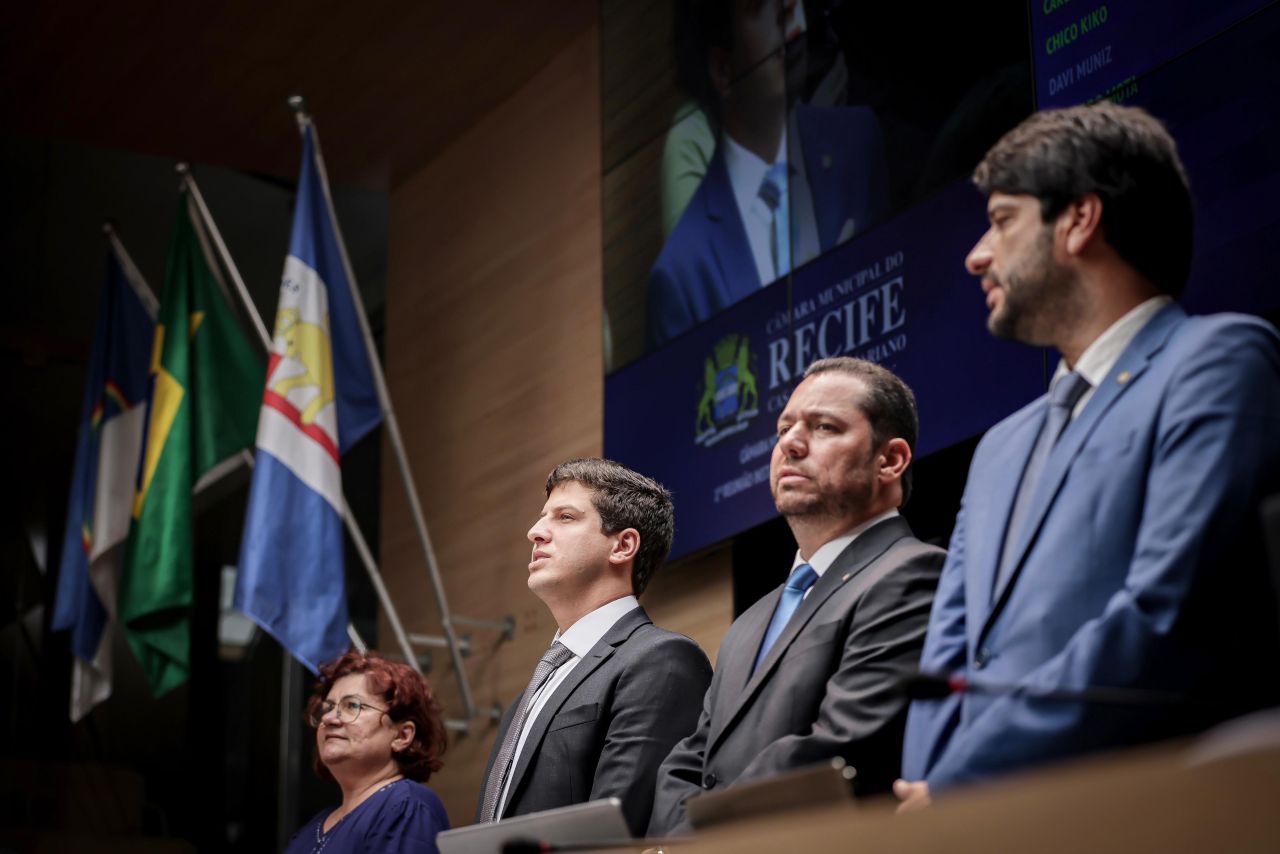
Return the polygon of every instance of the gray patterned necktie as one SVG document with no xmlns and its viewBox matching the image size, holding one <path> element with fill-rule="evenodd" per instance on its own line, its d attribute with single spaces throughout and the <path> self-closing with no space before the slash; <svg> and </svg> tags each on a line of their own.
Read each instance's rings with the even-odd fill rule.
<svg viewBox="0 0 1280 854">
<path fill-rule="evenodd" d="M 1091 385 L 1081 374 L 1073 371 L 1059 378 L 1051 389 L 1045 421 L 1025 470 L 1017 493 L 1007 529 L 1000 562 L 992 593 L 993 599 L 1003 587 L 1013 568 L 1014 551 L 1041 474 L 1051 450 L 1068 423 L 1075 405 Z"/>
<path fill-rule="evenodd" d="M 573 657 L 574 653 L 557 640 L 548 649 L 541 658 L 525 691 L 504 737 L 501 748 L 490 772 L 486 785 L 480 820 L 482 822 L 493 822 L 497 820 L 498 801 L 507 777 L 511 770 L 513 756 L 535 695 L 554 671 Z"/>
</svg>

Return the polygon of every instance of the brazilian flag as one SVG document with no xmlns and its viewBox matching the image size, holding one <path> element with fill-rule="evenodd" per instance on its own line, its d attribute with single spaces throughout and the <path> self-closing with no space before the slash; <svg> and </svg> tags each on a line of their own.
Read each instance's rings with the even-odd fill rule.
<svg viewBox="0 0 1280 854">
<path fill-rule="evenodd" d="M 196 230 L 193 204 L 185 191 L 180 194 L 177 222 L 170 243 L 152 354 L 152 388 L 126 561 L 118 601 L 119 620 L 156 697 L 187 680 L 190 664 L 189 624 L 193 593 L 193 542 L 192 489 L 202 474 L 253 444 L 266 368 L 224 298 Z"/>
</svg>

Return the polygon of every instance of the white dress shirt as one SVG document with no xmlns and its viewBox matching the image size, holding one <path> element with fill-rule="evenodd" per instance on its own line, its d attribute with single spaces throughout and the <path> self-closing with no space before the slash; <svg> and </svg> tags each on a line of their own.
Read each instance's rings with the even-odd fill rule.
<svg viewBox="0 0 1280 854">
<path fill-rule="evenodd" d="M 861 534 L 879 522 L 900 515 L 895 507 L 858 525 L 849 531 L 829 541 L 817 549 L 809 559 L 805 560 L 798 549 L 793 562 L 792 573 L 801 564 L 808 563 L 820 579 L 838 556 Z M 817 585 L 816 581 L 805 593 L 803 599 L 807 597 Z"/>
<path fill-rule="evenodd" d="M 726 168 L 739 214 L 744 226 L 761 286 L 766 286 L 778 278 L 771 250 L 773 221 L 773 212 L 760 196 L 759 191 L 766 173 L 773 162 L 788 162 L 788 208 L 792 219 L 789 228 L 792 243 L 790 255 L 793 270 L 819 254 L 816 220 L 812 197 L 802 156 L 788 161 L 787 142 L 789 133 L 797 133 L 794 111 L 780 140 L 779 150 L 769 164 L 725 134 L 722 138 Z"/>
<path fill-rule="evenodd" d="M 775 162 L 786 158 L 786 134 L 784 133 L 777 153 L 771 163 L 767 163 L 753 152 L 739 144 L 726 134 L 722 137 L 725 153 L 725 164 L 740 217 L 745 229 L 760 283 L 764 286 L 774 281 L 777 275 L 771 249 L 773 222 L 773 211 L 758 194 L 769 167 Z"/>
<path fill-rule="evenodd" d="M 531 700 L 530 710 L 525 719 L 511 762 L 510 771 L 503 785 L 496 810 L 496 815 L 501 816 L 507 800 L 510 786 L 528 735 L 534 723 L 550 698 L 582 658 L 624 616 L 639 607 L 638 599 L 631 594 L 605 604 L 579 619 L 562 636 L 558 631 L 552 643 L 557 640 L 571 651 L 574 656 L 552 672 Z"/>
<path fill-rule="evenodd" d="M 1088 346 L 1080 356 L 1074 368 L 1089 384 L 1089 388 L 1082 394 L 1072 411 L 1072 420 L 1079 416 L 1102 382 L 1104 382 L 1120 356 L 1134 338 L 1156 313 L 1172 302 L 1171 296 L 1161 295 L 1147 300 L 1132 309 L 1114 323 Z M 1059 362 L 1053 378 L 1053 383 L 1073 369 L 1064 359 Z"/>
</svg>

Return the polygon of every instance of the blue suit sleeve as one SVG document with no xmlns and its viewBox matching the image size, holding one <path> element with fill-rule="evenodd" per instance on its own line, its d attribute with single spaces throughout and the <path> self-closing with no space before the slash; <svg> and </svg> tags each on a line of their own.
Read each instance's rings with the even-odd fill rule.
<svg viewBox="0 0 1280 854">
<path fill-rule="evenodd" d="M 647 323 L 648 329 L 648 347 L 655 348 L 693 327 L 695 321 L 684 292 L 673 275 L 661 266 L 657 266 L 651 271 L 648 287 Z"/>
<path fill-rule="evenodd" d="M 1176 693 L 1197 702 L 1223 700 L 1223 646 L 1243 636 L 1239 615 L 1263 575 L 1259 561 L 1240 560 L 1242 542 L 1256 540 L 1257 502 L 1280 482 L 1280 360 L 1274 332 L 1260 323 L 1235 321 L 1232 325 L 1206 325 L 1192 347 L 1185 348 L 1156 404 L 1154 445 L 1141 501 L 1134 507 L 1135 519 L 1105 519 L 1102 524 L 1133 527 L 1136 536 L 1125 579 L 1098 615 L 1082 624 L 1063 650 L 1024 676 L 1020 685 L 1033 691 L 1121 686 Z M 1147 740 L 1172 716 L 1186 711 L 1171 707 L 1165 712 L 1044 700 L 1014 694 L 993 699 L 946 747 L 926 778 L 934 791 L 1026 764 L 1069 757 L 1085 751 Z"/>
<path fill-rule="evenodd" d="M 967 637 L 965 591 L 965 512 L 962 500 L 934 601 L 920 666 L 923 671 L 946 673 L 963 672 L 966 666 Z M 909 712 L 903 749 L 903 778 L 914 781 L 922 779 L 948 741 L 959 719 L 960 709 L 960 695 L 953 695 L 942 700 L 913 702 Z"/>
</svg>

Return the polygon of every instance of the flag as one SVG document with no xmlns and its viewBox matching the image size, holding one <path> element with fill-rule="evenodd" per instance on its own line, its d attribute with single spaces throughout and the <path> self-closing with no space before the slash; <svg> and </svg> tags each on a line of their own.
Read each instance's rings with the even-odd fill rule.
<svg viewBox="0 0 1280 854">
<path fill-rule="evenodd" d="M 52 624 L 53 630 L 70 630 L 73 659 L 70 716 L 76 722 L 112 694 L 112 641 L 115 630 L 116 598 L 124 546 L 129 530 L 132 495 L 143 433 L 151 349 L 155 326 L 155 301 L 144 284 L 130 281 L 113 251 L 108 254 L 106 280 L 101 292 L 78 433 Z"/>
<path fill-rule="evenodd" d="M 120 621 L 154 694 L 159 696 L 186 680 L 189 672 L 189 617 L 193 586 L 192 488 L 201 475 L 253 443 L 257 397 L 263 374 L 262 362 L 221 293 L 211 262 L 196 229 L 194 208 L 187 192 L 180 193 L 177 222 L 170 243 L 151 364 L 151 387 L 142 460 L 133 505 L 133 523 L 119 598 Z"/>
<path fill-rule="evenodd" d="M 285 262 L 257 434 L 257 454 L 241 550 L 234 603 L 312 671 L 349 648 L 343 553 L 343 500 L 340 456 L 382 420 L 366 343 L 332 219 L 313 129 L 308 121 L 304 131 L 303 158 L 288 258 Z"/>
</svg>

